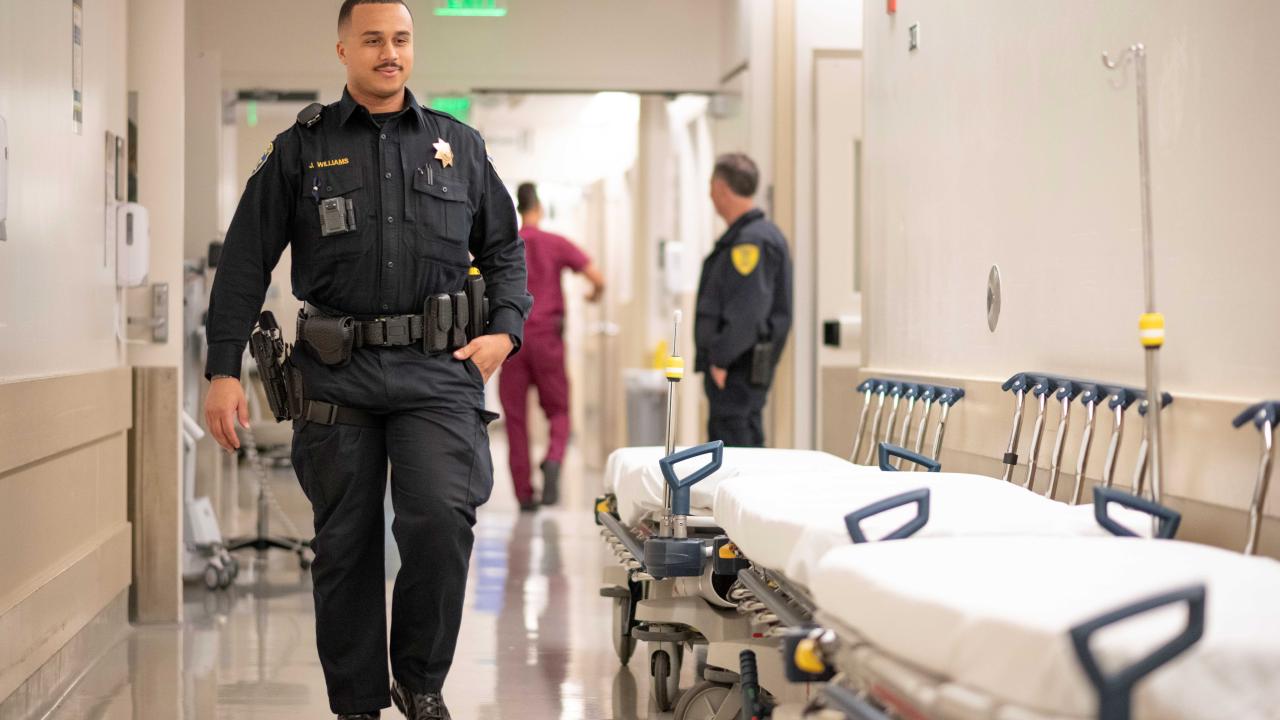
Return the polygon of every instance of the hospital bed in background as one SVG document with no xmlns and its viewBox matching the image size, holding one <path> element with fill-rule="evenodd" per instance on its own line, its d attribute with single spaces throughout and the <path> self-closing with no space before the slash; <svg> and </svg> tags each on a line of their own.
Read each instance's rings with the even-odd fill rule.
<svg viewBox="0 0 1280 720">
<path fill-rule="evenodd" d="M 1280 562 L 1189 543 L 1094 537 L 918 537 L 907 542 L 866 543 L 855 533 L 855 543 L 826 552 L 808 574 L 814 623 L 789 633 L 783 647 L 790 674 L 797 680 L 831 679 L 810 705 L 778 707 L 773 718 L 931 718 L 966 720 L 996 718 L 1120 720 L 1130 718 L 1280 718 Z M 1272 468 L 1274 430 L 1280 401 L 1252 405 L 1234 420 L 1235 427 L 1253 423 L 1262 437 L 1262 453 L 1250 511 L 1249 551 L 1256 549 L 1260 514 Z"/>
</svg>

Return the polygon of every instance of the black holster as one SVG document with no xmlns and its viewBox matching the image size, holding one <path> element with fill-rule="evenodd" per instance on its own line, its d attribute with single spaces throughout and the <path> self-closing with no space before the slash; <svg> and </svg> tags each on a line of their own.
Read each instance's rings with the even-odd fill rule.
<svg viewBox="0 0 1280 720">
<path fill-rule="evenodd" d="M 291 419 L 296 416 L 293 399 L 290 394 L 290 381 L 287 376 L 292 367 L 289 361 L 288 348 L 282 340 L 278 325 L 272 313 L 268 311 L 262 313 L 250 337 L 250 349 L 261 378 L 271 411 L 277 422 Z"/>
<path fill-rule="evenodd" d="M 337 317 L 309 316 L 304 312 L 300 312 L 298 322 L 298 339 L 300 344 L 304 344 L 315 359 L 327 366 L 344 366 L 350 362 L 355 342 L 355 323 L 352 317 Z"/>
<path fill-rule="evenodd" d="M 749 379 L 750 384 L 757 387 L 766 387 L 770 385 L 772 379 L 774 367 L 774 357 L 775 345 L 770 341 L 763 341 L 755 344 L 752 349 Z"/>
</svg>

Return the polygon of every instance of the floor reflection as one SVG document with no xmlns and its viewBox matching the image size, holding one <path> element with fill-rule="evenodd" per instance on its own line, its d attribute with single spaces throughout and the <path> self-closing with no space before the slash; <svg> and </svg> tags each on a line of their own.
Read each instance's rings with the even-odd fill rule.
<svg viewBox="0 0 1280 720">
<path fill-rule="evenodd" d="M 619 668 L 611 646 L 609 606 L 597 593 L 604 548 L 588 510 L 599 480 L 581 471 L 581 462 L 571 455 L 565 467 L 563 506 L 533 514 L 519 513 L 511 496 L 509 478 L 500 469 L 493 501 L 481 511 L 458 650 L 445 695 L 457 720 L 637 720 L 670 717 L 651 711 L 642 652 L 628 668 Z M 186 586 L 185 621 L 182 626 L 138 628 L 100 659 L 47 717 L 53 720 L 309 720 L 331 718 L 315 648 L 313 605 L 309 578 L 286 553 L 246 564 L 234 588 L 213 594 L 196 585 Z M 273 473 L 273 487 L 283 509 L 299 527 L 309 527 L 309 510 L 288 469 Z M 253 526 L 252 488 L 242 486 L 240 527 Z M 389 583 L 400 563 L 388 531 L 387 566 Z M 495 434 L 494 457 L 506 457 L 500 434 Z M 241 472 L 242 483 L 250 483 L 253 474 Z M 383 718 L 399 718 L 392 709 Z"/>
</svg>

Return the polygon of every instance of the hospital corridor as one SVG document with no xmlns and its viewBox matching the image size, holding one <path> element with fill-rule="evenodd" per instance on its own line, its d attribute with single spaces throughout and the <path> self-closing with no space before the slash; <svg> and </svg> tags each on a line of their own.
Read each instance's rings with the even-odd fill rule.
<svg viewBox="0 0 1280 720">
<path fill-rule="evenodd" d="M 1280 504 L 1274 485 L 1280 405 L 1280 45 L 1280 2 L 1251 0 L 0 0 L 0 720 L 1280 720 Z"/>
</svg>

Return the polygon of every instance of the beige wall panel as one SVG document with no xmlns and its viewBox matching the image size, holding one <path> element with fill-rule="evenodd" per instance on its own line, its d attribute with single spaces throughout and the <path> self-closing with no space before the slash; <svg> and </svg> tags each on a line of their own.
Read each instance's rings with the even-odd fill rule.
<svg viewBox="0 0 1280 720">
<path fill-rule="evenodd" d="M 828 367 L 821 370 L 818 388 L 818 402 L 820 407 L 822 432 L 819 449 L 843 457 L 847 457 L 852 453 L 854 435 L 861 406 L 858 394 L 853 390 L 858 382 L 858 373 L 855 368 L 843 367 Z"/>
<path fill-rule="evenodd" d="M 8 696 L 128 586 L 130 578 L 130 527 L 124 522 L 100 536 L 100 541 L 56 577 L 0 617 L 0 698 Z"/>
<path fill-rule="evenodd" d="M 140 623 L 170 623 L 181 621 L 182 591 L 182 494 L 180 460 L 173 437 L 178 431 L 178 372 L 176 368 L 135 368 L 134 375 L 137 388 L 134 398 L 134 411 L 138 421 L 130 435 L 129 480 L 129 519 L 134 525 L 134 538 L 132 602 L 133 619 Z"/>
<path fill-rule="evenodd" d="M 45 462 L 28 465 L 13 473 L 0 477 L 0 548 L 20 549 L 20 552 L 0 552 L 0 614 L 6 611 L 63 571 L 76 559 L 102 540 L 102 534 L 113 530 L 126 520 L 125 437 L 122 433 L 56 456 Z"/>
<path fill-rule="evenodd" d="M 130 370 L 119 368 L 99 372 L 31 381 L 0 384 L 0 474 L 33 462 L 126 430 L 130 427 L 132 414 Z"/>
</svg>

